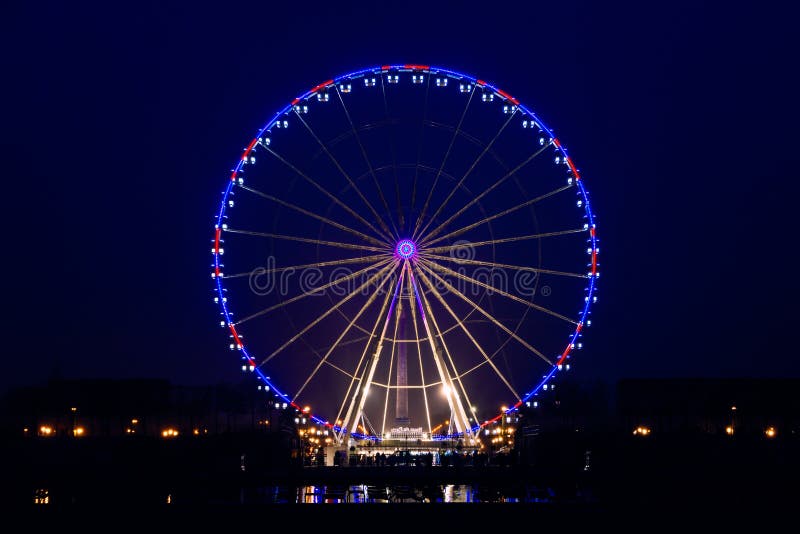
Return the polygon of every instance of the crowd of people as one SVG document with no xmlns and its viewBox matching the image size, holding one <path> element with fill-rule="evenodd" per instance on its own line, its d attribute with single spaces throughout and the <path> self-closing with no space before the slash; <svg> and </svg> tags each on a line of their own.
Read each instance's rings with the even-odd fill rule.
<svg viewBox="0 0 800 534">
<path fill-rule="evenodd" d="M 477 450 L 465 451 L 452 450 L 432 451 L 422 451 L 396 450 L 392 452 L 357 450 L 352 447 L 348 455 L 346 451 L 334 451 L 333 466 L 340 466 L 388 467 L 401 466 L 428 467 L 435 466 L 470 466 L 481 467 L 489 465 L 510 465 L 510 458 L 505 454 L 496 454 L 490 458 L 486 453 Z M 324 451 L 320 447 L 315 459 L 315 464 L 319 466 L 325 465 Z"/>
</svg>

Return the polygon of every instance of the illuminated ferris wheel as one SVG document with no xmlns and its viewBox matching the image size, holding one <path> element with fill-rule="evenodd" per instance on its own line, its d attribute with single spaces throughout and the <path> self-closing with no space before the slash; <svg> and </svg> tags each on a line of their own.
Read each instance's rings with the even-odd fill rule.
<svg viewBox="0 0 800 534">
<path fill-rule="evenodd" d="M 353 438 L 385 439 L 405 431 L 430 440 L 455 435 L 472 438 L 485 426 L 526 403 L 534 407 L 556 373 L 568 369 L 589 320 L 598 274 L 598 245 L 594 217 L 581 175 L 559 140 L 535 114 L 502 89 L 468 75 L 424 65 L 388 65 L 346 74 L 316 85 L 279 111 L 252 139 L 229 176 L 214 226 L 212 279 L 223 326 L 244 370 L 253 372 L 272 401 L 304 411 L 316 423 L 327 427 L 338 444 Z"/>
</svg>

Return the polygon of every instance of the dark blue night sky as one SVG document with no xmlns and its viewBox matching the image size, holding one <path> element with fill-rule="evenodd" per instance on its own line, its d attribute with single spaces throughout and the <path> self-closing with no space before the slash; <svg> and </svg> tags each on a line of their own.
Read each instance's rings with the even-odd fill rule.
<svg viewBox="0 0 800 534">
<path fill-rule="evenodd" d="M 799 376 L 793 332 L 797 297 L 795 252 L 798 144 L 796 16 L 768 3 L 700 3 L 521 2 L 516 4 L 453 2 L 396 4 L 329 2 L 319 5 L 292 3 L 151 3 L 43 2 L 6 5 L 0 22 L 4 72 L 2 150 L 6 221 L 2 388 L 40 382 L 53 377 L 164 377 L 181 384 L 237 380 L 241 373 L 219 329 L 209 277 L 209 242 L 220 191 L 233 164 L 256 131 L 286 102 L 318 82 L 371 65 L 411 62 L 443 66 L 474 74 L 509 91 L 537 112 L 569 148 L 593 196 L 603 247 L 599 300 L 575 371 L 584 379 L 638 376 Z"/>
</svg>

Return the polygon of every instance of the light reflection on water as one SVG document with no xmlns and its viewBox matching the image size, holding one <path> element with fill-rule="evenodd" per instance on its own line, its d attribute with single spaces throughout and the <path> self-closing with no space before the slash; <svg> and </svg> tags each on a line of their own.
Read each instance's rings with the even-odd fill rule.
<svg viewBox="0 0 800 534">
<path fill-rule="evenodd" d="M 369 485 L 361 484 L 345 486 L 316 486 L 312 485 L 299 487 L 271 486 L 264 492 L 268 502 L 279 503 L 304 503 L 308 504 L 333 503 L 438 503 L 507 502 L 550 502 L 552 495 L 550 491 L 532 487 L 508 488 L 474 485 L 432 485 L 422 486 L 400 485 Z"/>
<path fill-rule="evenodd" d="M 503 486 L 486 484 L 408 485 L 397 484 L 387 485 L 356 484 L 352 485 L 329 485 L 234 487 L 219 493 L 195 493 L 192 489 L 184 488 L 171 489 L 166 492 L 155 491 L 159 502 L 169 504 L 208 503 L 229 504 L 289 504 L 302 503 L 306 504 L 365 503 L 477 503 L 481 502 L 500 503 L 511 502 L 542 503 L 553 502 L 554 494 L 550 489 L 527 485 Z M 91 492 L 76 494 L 71 492 L 59 493 L 57 502 L 94 502 L 108 497 L 110 493 L 104 489 L 101 496 Z M 33 492 L 33 504 L 51 504 L 51 491 L 46 488 L 36 488 Z M 146 491 L 137 493 L 136 497 L 147 501 L 153 494 Z"/>
</svg>

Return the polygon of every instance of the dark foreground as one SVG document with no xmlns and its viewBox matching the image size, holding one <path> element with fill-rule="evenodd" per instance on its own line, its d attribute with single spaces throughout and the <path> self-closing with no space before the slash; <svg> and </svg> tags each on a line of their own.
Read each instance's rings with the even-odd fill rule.
<svg viewBox="0 0 800 534">
<path fill-rule="evenodd" d="M 0 502 L 5 508 L 42 513 L 45 509 L 159 506 L 187 510 L 202 506 L 207 511 L 235 507 L 245 516 L 254 511 L 311 517 L 349 517 L 357 506 L 357 518 L 387 519 L 431 512 L 462 519 L 494 513 L 533 513 L 543 517 L 569 509 L 578 514 L 623 514 L 652 509 L 686 510 L 700 508 L 710 514 L 725 513 L 728 519 L 750 511 L 785 510 L 797 505 L 800 494 L 800 449 L 794 437 L 772 440 L 695 435 L 650 436 L 645 439 L 608 436 L 579 441 L 560 438 L 543 444 L 533 457 L 518 458 L 503 466 L 300 467 L 281 443 L 269 435 L 230 434 L 199 439 L 11 439 L 4 440 Z"/>
</svg>

